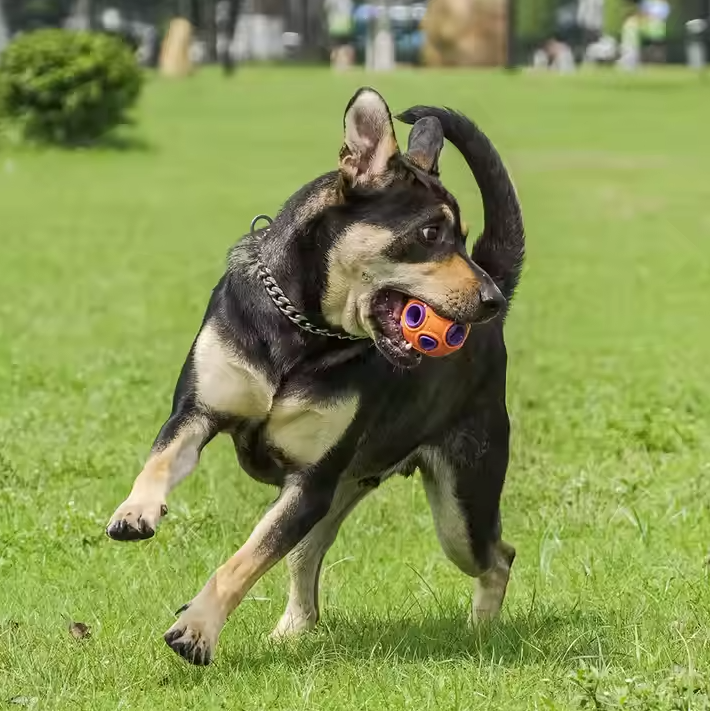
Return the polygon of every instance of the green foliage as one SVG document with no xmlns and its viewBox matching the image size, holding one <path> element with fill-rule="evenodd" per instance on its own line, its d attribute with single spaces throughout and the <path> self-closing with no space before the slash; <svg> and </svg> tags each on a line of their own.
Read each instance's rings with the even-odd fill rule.
<svg viewBox="0 0 710 711">
<path fill-rule="evenodd" d="M 126 113 L 135 103 L 140 93 L 143 75 L 129 48 L 116 38 L 99 33 L 77 32 L 58 29 L 44 29 L 22 35 L 9 45 L 0 59 L 0 115 L 19 125 L 25 138 L 47 142 L 76 144 L 94 141 L 126 120 Z"/>
<path fill-rule="evenodd" d="M 578 705 L 580 709 L 592 709 L 598 711 L 710 711 L 710 686 L 705 678 L 697 672 L 678 669 L 656 681 L 650 681 L 634 678 L 626 678 L 620 683 L 616 683 L 608 672 L 594 667 L 584 666 L 577 670 L 571 677 L 574 684 L 579 688 Z"/>
<path fill-rule="evenodd" d="M 535 36 L 545 36 L 551 31 L 554 25 L 554 11 L 557 4 L 552 0 L 525 0 L 518 2 L 517 11 L 517 31 L 522 37 Z"/>
</svg>

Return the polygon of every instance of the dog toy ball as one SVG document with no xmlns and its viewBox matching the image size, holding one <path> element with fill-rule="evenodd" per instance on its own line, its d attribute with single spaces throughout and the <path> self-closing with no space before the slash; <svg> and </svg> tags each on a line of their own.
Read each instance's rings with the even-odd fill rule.
<svg viewBox="0 0 710 711">
<path fill-rule="evenodd" d="M 440 357 L 448 355 L 460 349 L 468 336 L 471 326 L 457 323 L 444 318 L 435 313 L 431 308 L 421 301 L 411 298 L 404 307 L 401 318 L 401 324 L 404 338 L 418 351 L 428 356 Z"/>
</svg>

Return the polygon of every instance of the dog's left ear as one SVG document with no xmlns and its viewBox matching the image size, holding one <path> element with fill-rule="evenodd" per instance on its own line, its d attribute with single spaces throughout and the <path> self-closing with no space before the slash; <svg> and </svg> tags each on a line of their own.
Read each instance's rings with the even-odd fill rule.
<svg viewBox="0 0 710 711">
<path fill-rule="evenodd" d="M 439 176 L 439 157 L 443 148 L 444 140 L 443 129 L 438 119 L 432 116 L 428 116 L 420 119 L 415 122 L 410 133 L 408 142 L 407 157 L 422 170 L 435 176 Z"/>
<path fill-rule="evenodd" d="M 344 119 L 344 143 L 340 153 L 339 167 L 342 176 L 350 186 L 379 187 L 387 184 L 391 169 L 391 159 L 399 152 L 390 111 L 382 96 L 372 88 L 363 87 L 353 96 L 346 109 Z"/>
</svg>

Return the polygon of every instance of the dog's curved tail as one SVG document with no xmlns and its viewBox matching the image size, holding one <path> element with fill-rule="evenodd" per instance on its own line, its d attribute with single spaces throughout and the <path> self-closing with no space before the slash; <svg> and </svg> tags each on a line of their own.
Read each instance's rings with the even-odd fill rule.
<svg viewBox="0 0 710 711">
<path fill-rule="evenodd" d="M 484 229 L 473 249 L 472 257 L 495 281 L 506 298 L 510 300 L 518 283 L 525 253 L 525 236 L 521 209 L 515 188 L 498 152 L 480 128 L 460 112 L 451 109 L 427 106 L 414 106 L 396 117 L 406 124 L 412 125 L 421 118 L 429 116 L 437 118 L 441 124 L 445 138 L 455 146 L 464 157 L 479 187 L 484 209 Z"/>
</svg>

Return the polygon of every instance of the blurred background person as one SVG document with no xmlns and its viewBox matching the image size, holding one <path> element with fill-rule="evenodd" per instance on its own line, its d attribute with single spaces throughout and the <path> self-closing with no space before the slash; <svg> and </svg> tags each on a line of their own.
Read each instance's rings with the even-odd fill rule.
<svg viewBox="0 0 710 711">
<path fill-rule="evenodd" d="M 546 41 L 544 45 L 534 53 L 533 60 L 533 66 L 537 69 L 547 69 L 563 73 L 569 73 L 575 71 L 576 67 L 576 63 L 572 50 L 568 44 L 562 41 L 557 37 L 552 37 Z"/>
<path fill-rule="evenodd" d="M 668 0 L 643 0 L 640 5 L 641 19 L 641 36 L 643 56 L 644 61 L 655 63 L 666 63 L 666 44 L 667 22 L 670 11 L 670 6 Z"/>
<path fill-rule="evenodd" d="M 235 61 L 234 55 L 231 48 L 236 17 L 236 5 L 239 0 L 219 0 L 215 5 L 215 19 L 216 45 L 215 47 L 217 59 L 222 68 L 224 75 L 230 75 L 234 71 Z"/>
<path fill-rule="evenodd" d="M 632 71 L 636 69 L 640 63 L 641 59 L 641 17 L 639 7 L 633 2 L 629 2 L 626 11 L 626 16 L 622 24 L 621 32 L 620 51 L 620 56 L 618 61 L 618 65 L 621 69 Z"/>
</svg>

